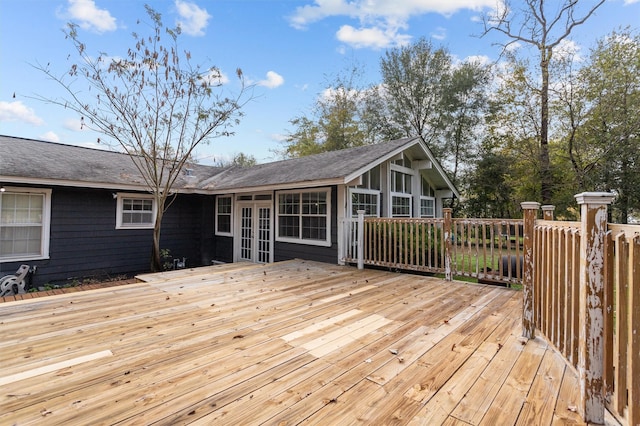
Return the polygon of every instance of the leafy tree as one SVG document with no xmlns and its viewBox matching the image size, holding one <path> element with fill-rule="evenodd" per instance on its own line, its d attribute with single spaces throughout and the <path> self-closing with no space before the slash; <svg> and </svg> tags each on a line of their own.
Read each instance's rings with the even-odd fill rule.
<svg viewBox="0 0 640 426">
<path fill-rule="evenodd" d="M 443 132 L 444 154 L 443 160 L 448 161 L 451 165 L 451 177 L 455 185 L 458 181 L 460 169 L 471 160 L 476 153 L 476 142 L 483 131 L 484 117 L 488 103 L 488 86 L 490 79 L 490 67 L 474 62 L 465 62 L 454 68 L 450 80 L 450 84 L 444 92 L 440 103 L 441 125 Z"/>
<path fill-rule="evenodd" d="M 42 96 L 38 99 L 73 110 L 82 117 L 82 124 L 108 137 L 105 143 L 112 143 L 128 154 L 143 177 L 149 192 L 153 195 L 158 208 L 153 233 L 153 241 L 150 267 L 152 271 L 161 270 L 160 236 L 163 215 L 173 200 L 170 195 L 173 187 L 196 147 L 212 138 L 232 135 L 230 128 L 239 122 L 245 89 L 241 69 L 236 74 L 243 86 L 237 96 L 227 97 L 221 90 L 222 73 L 216 67 L 204 68 L 192 64 L 190 53 L 179 46 L 180 28 L 165 27 L 159 14 L 147 5 L 147 13 L 152 22 L 150 35 L 144 36 L 133 32 L 133 45 L 123 57 L 103 53 L 93 56 L 79 37 L 77 24 L 69 24 L 65 35 L 72 41 L 79 60 L 72 64 L 67 73 L 57 77 L 48 67 L 36 66 L 64 89 L 66 97 L 53 99 Z M 88 85 L 88 91 L 76 90 L 77 79 Z"/>
<path fill-rule="evenodd" d="M 505 51 L 512 45 L 516 43 L 524 43 L 535 48 L 538 54 L 538 61 L 539 81 L 536 85 L 533 79 L 529 83 L 539 91 L 539 164 L 539 171 L 541 198 L 543 203 L 550 203 L 553 195 L 553 186 L 549 153 L 549 100 L 550 66 L 553 59 L 554 49 L 567 39 L 575 27 L 583 24 L 606 0 L 598 0 L 582 12 L 580 6 L 586 2 L 577 0 L 562 0 L 559 5 L 557 1 L 542 0 L 524 0 L 524 7 L 520 10 L 512 8 L 510 2 L 506 1 L 494 16 L 484 16 L 485 34 L 491 31 L 497 31 L 507 36 L 511 40 L 503 45 Z"/>
<path fill-rule="evenodd" d="M 588 177 L 595 189 L 616 191 L 617 195 L 614 206 L 617 222 L 626 223 L 631 210 L 640 208 L 640 36 L 628 30 L 615 32 L 598 42 L 582 72 L 585 83 L 585 101 L 589 107 L 588 115 L 581 129 L 580 137 L 590 142 L 582 154 L 592 166 Z"/>
<path fill-rule="evenodd" d="M 289 122 L 296 128 L 287 135 L 283 152 L 283 157 L 297 157 L 358 146 L 374 142 L 374 134 L 368 126 L 372 123 L 363 118 L 367 110 L 365 99 L 368 95 L 369 91 L 358 86 L 357 83 L 361 75 L 361 70 L 355 66 L 346 72 L 340 74 L 327 84 L 326 88 L 316 101 L 311 116 L 304 115 L 294 118 Z"/>
<path fill-rule="evenodd" d="M 254 155 L 249 154 L 241 153 L 235 154 L 233 158 L 227 161 L 219 160 L 215 162 L 215 166 L 220 167 L 230 167 L 234 166 L 243 167 L 250 167 L 255 165 L 258 163 Z"/>
<path fill-rule="evenodd" d="M 425 142 L 429 144 L 436 155 L 440 156 L 444 147 L 439 143 L 439 139 L 443 117 L 441 112 L 442 100 L 449 83 L 451 74 L 452 60 L 450 54 L 443 48 L 435 48 L 430 42 L 423 38 L 413 44 L 388 50 L 382 59 L 380 65 L 383 84 L 382 95 L 386 104 L 385 113 L 397 131 L 405 136 L 421 136 Z"/>
</svg>

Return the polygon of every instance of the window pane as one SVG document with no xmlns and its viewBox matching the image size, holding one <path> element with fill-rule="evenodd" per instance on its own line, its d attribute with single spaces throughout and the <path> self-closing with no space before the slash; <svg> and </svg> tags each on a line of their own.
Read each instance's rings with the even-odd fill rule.
<svg viewBox="0 0 640 426">
<path fill-rule="evenodd" d="M 421 199 L 421 217 L 435 217 L 435 200 L 431 199 Z"/>
<path fill-rule="evenodd" d="M 308 193 L 302 193 L 302 214 L 304 215 L 308 214 L 315 215 L 321 214 L 322 215 L 326 214 L 327 210 L 326 199 L 326 193 L 322 192 L 312 192 Z"/>
<path fill-rule="evenodd" d="M 279 195 L 279 214 L 299 214 L 299 194 L 295 193 L 286 193 Z"/>
<path fill-rule="evenodd" d="M 279 236 L 284 237 L 299 238 L 299 217 L 295 216 L 280 216 L 279 221 Z"/>
<path fill-rule="evenodd" d="M 153 222 L 153 199 L 142 199 L 122 198 L 122 225 L 151 225 Z"/>
<path fill-rule="evenodd" d="M 379 166 L 377 166 L 370 170 L 370 189 L 380 190 L 380 170 Z"/>
<path fill-rule="evenodd" d="M 231 231 L 231 216 L 229 215 L 219 215 L 218 218 L 218 232 L 230 233 Z"/>
<path fill-rule="evenodd" d="M 406 197 L 402 197 L 394 196 L 392 199 L 392 217 L 411 217 L 411 212 L 410 203 L 411 199 Z"/>
<path fill-rule="evenodd" d="M 322 240 L 326 239 L 326 217 L 303 217 L 302 237 L 303 239 Z"/>
<path fill-rule="evenodd" d="M 378 212 L 378 194 L 359 193 L 353 192 L 351 197 L 352 205 L 352 216 L 357 216 L 359 210 L 365 210 L 365 216 L 377 216 Z"/>
</svg>

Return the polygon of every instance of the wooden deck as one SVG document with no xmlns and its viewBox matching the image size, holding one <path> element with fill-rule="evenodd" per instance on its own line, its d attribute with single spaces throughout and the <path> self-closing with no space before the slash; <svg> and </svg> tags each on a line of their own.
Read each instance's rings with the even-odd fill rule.
<svg viewBox="0 0 640 426">
<path fill-rule="evenodd" d="M 323 425 L 444 424 L 557 424 L 582 422 L 574 411 L 579 393 L 575 373 L 547 343 L 539 338 L 527 342 L 521 339 L 521 293 L 510 289 L 445 281 L 439 279 L 301 261 L 292 261 L 266 265 L 234 264 L 142 276 L 148 282 L 0 304 L 0 425 L 47 424 L 107 424 L 290 425 L 302 423 Z"/>
</svg>

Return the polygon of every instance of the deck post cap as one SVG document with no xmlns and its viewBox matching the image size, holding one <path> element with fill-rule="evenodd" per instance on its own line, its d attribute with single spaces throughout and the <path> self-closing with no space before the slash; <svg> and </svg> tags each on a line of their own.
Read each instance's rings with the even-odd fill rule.
<svg viewBox="0 0 640 426">
<path fill-rule="evenodd" d="M 608 192 L 584 192 L 575 195 L 576 202 L 581 205 L 585 204 L 608 205 L 612 203 L 615 197 L 615 194 Z"/>
<path fill-rule="evenodd" d="M 536 210 L 540 208 L 540 203 L 536 202 L 522 202 L 521 204 L 521 208 L 524 210 L 532 209 Z"/>
</svg>

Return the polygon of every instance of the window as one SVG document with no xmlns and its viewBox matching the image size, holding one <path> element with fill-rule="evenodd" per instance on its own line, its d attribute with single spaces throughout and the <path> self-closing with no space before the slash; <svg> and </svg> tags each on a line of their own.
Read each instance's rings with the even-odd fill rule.
<svg viewBox="0 0 640 426">
<path fill-rule="evenodd" d="M 117 194 L 117 206 L 116 229 L 144 229 L 153 228 L 156 215 L 156 204 L 152 195 L 126 194 Z"/>
<path fill-rule="evenodd" d="M 51 189 L 5 188 L 5 192 L 0 192 L 0 261 L 14 261 L 43 259 L 49 257 L 49 238 Z"/>
<path fill-rule="evenodd" d="M 427 218 L 431 217 L 435 217 L 435 191 L 426 180 L 423 175 L 421 177 L 421 185 L 420 208 L 420 217 Z"/>
<path fill-rule="evenodd" d="M 216 235 L 228 236 L 232 236 L 232 211 L 233 213 L 232 204 L 232 196 L 218 196 L 216 199 L 216 208 L 215 219 L 216 217 L 215 232 Z"/>
<path fill-rule="evenodd" d="M 412 196 L 413 170 L 404 167 L 410 162 L 405 156 L 403 160 L 398 160 L 391 165 L 391 217 L 412 217 Z M 405 165 L 398 165 L 397 162 L 401 162 Z"/>
<path fill-rule="evenodd" d="M 431 198 L 421 197 L 420 204 L 421 202 L 421 207 L 420 216 L 423 218 L 431 218 L 435 217 L 435 199 Z"/>
<path fill-rule="evenodd" d="M 376 166 L 371 169 L 362 175 L 362 184 L 357 186 L 357 188 L 365 189 L 380 190 L 380 167 Z"/>
<path fill-rule="evenodd" d="M 392 196 L 392 217 L 411 217 L 411 196 Z"/>
<path fill-rule="evenodd" d="M 276 240 L 281 241 L 330 246 L 330 189 L 314 191 L 290 191 L 277 193 L 277 231 Z"/>
<path fill-rule="evenodd" d="M 380 194 L 378 191 L 374 191 L 349 188 L 351 204 L 351 215 L 356 218 L 358 210 L 365 210 L 364 216 L 379 217 L 379 202 Z"/>
</svg>

